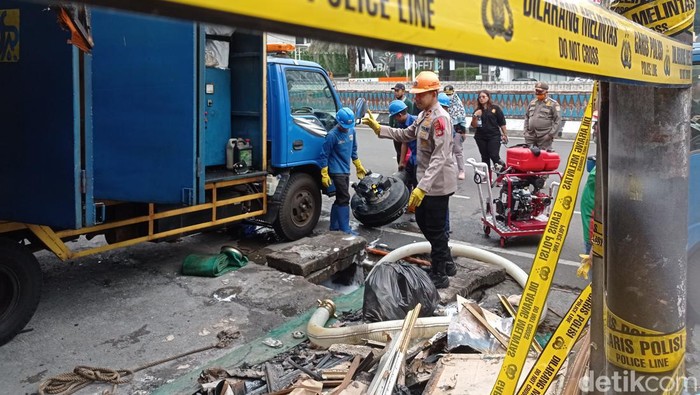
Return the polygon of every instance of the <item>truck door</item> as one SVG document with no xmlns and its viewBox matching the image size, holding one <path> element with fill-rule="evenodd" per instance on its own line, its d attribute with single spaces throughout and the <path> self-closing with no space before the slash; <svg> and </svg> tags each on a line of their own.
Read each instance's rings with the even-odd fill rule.
<svg viewBox="0 0 700 395">
<path fill-rule="evenodd" d="M 313 68 L 301 68 L 288 66 L 284 68 L 284 76 L 287 89 L 287 107 L 282 109 L 287 111 L 288 122 L 287 147 L 287 166 L 295 166 L 304 164 L 315 163 L 320 153 L 326 134 L 337 124 L 335 116 L 340 106 L 338 97 L 327 76 L 321 69 Z"/>
<path fill-rule="evenodd" d="M 90 148 L 89 96 L 85 94 L 89 87 L 89 56 L 84 55 L 75 47 L 65 42 L 71 36 L 58 25 L 56 13 L 44 11 L 46 5 L 6 1 L 0 4 L 0 85 L 2 92 L 0 102 L 0 182 L 2 189 L 0 196 L 0 219 L 76 229 L 94 222 L 91 197 L 90 166 L 91 154 L 85 150 Z M 83 206 L 87 210 L 83 217 Z"/>
<path fill-rule="evenodd" d="M 203 57 L 204 37 L 196 23 L 128 13 L 97 10 L 93 13 L 93 35 L 95 43 L 93 54 L 93 81 L 95 180 L 95 195 L 98 199 L 194 205 L 203 194 L 199 187 L 198 134 L 203 127 L 203 119 L 199 116 L 201 104 L 199 92 L 203 90 Z"/>
</svg>

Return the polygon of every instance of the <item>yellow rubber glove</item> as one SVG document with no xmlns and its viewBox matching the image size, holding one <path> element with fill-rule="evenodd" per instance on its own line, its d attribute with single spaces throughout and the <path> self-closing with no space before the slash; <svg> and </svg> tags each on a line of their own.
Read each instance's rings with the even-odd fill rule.
<svg viewBox="0 0 700 395">
<path fill-rule="evenodd" d="M 321 181 L 324 188 L 328 188 L 332 183 L 332 181 L 328 173 L 328 167 L 323 167 L 321 170 Z"/>
<path fill-rule="evenodd" d="M 424 197 L 425 197 L 425 191 L 419 188 L 414 188 L 409 198 L 408 207 L 408 211 L 411 212 L 415 212 L 416 207 L 420 206 Z"/>
<path fill-rule="evenodd" d="M 591 255 L 580 254 L 579 256 L 582 260 L 578 269 L 577 270 L 577 275 L 578 277 L 582 277 L 586 279 L 588 279 L 588 273 L 591 267 L 592 260 L 590 256 Z"/>
<path fill-rule="evenodd" d="M 374 131 L 378 137 L 381 129 L 380 125 L 376 120 L 371 112 L 371 111 L 368 110 L 366 114 L 362 119 L 362 123 L 368 126 Z"/>
<path fill-rule="evenodd" d="M 358 159 L 356 159 L 352 161 L 356 168 L 356 172 L 358 179 L 362 179 L 366 176 L 367 172 L 365 168 L 363 167 L 361 161 Z"/>
</svg>

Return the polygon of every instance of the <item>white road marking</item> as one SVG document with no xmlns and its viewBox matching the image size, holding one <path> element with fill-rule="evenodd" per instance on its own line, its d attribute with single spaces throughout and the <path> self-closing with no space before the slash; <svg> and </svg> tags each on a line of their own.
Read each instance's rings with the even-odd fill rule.
<svg viewBox="0 0 700 395">
<path fill-rule="evenodd" d="M 498 247 L 487 246 L 470 243 L 452 239 L 449 242 L 456 244 L 479 248 L 496 253 L 528 258 L 534 260 L 536 254 L 527 253 L 519 251 L 505 249 Z M 380 230 L 388 232 L 408 236 L 425 240 L 423 234 L 385 227 Z M 571 260 L 559 259 L 559 264 L 578 268 L 580 266 L 580 262 L 570 261 Z"/>
<path fill-rule="evenodd" d="M 452 197 L 460 199 L 465 199 L 467 200 L 472 199 L 468 196 L 460 195 L 452 195 Z"/>
</svg>

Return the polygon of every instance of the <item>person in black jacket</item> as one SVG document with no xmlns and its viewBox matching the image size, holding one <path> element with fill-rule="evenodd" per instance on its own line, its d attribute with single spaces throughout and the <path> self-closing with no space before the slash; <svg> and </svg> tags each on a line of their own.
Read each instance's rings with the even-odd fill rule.
<svg viewBox="0 0 700 395">
<path fill-rule="evenodd" d="M 480 153 L 482 162 L 490 166 L 491 161 L 498 172 L 505 166 L 500 157 L 500 146 L 501 142 L 508 143 L 508 139 L 506 127 L 506 121 L 503 112 L 500 107 L 492 103 L 489 91 L 483 90 L 478 93 L 478 105 L 472 116 L 471 126 L 476 129 L 475 140 Z"/>
</svg>

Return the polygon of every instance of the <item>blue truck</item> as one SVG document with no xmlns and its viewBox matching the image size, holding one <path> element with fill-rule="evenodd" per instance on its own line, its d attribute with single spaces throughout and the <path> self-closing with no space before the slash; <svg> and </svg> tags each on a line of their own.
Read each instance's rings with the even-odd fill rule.
<svg viewBox="0 0 700 395">
<path fill-rule="evenodd" d="M 163 240 L 246 220 L 273 227 L 280 236 L 293 241 L 309 234 L 317 224 L 321 209 L 320 169 L 317 160 L 326 132 L 336 124 L 335 115 L 342 103 L 328 75 L 318 64 L 267 55 L 264 34 L 229 28 L 225 34 L 198 23 L 99 9 L 87 10 L 82 7 L 46 9 L 43 5 L 5 0 L 0 7 L 0 142 L 0 184 L 4 185 L 0 194 L 0 345 L 10 340 L 30 319 L 38 305 L 42 282 L 41 269 L 32 252 L 46 248 L 65 260 L 149 241 Z M 82 237 L 104 236 L 100 246 L 76 251 L 68 241 Z M 208 44 L 223 46 L 229 52 L 212 63 Z M 93 47 L 90 53 L 78 48 L 80 41 Z"/>
</svg>

